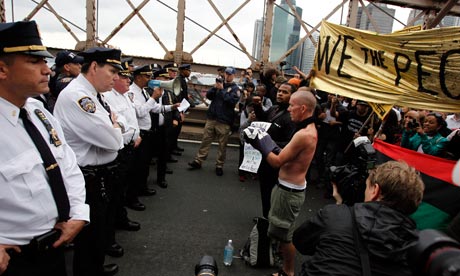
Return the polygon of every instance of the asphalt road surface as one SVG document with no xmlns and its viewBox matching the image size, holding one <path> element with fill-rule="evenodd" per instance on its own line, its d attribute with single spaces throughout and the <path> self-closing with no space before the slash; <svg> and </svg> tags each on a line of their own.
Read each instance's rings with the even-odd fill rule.
<svg viewBox="0 0 460 276">
<path fill-rule="evenodd" d="M 228 239 L 232 239 L 236 255 L 243 246 L 253 226 L 253 218 L 262 215 L 258 180 L 249 179 L 244 182 L 239 181 L 237 172 L 238 158 L 238 147 L 228 147 L 223 176 L 215 176 L 215 166 L 216 146 L 212 146 L 208 159 L 200 170 L 189 171 L 187 163 L 193 159 L 199 144 L 192 142 L 181 141 L 180 146 L 185 148 L 184 154 L 177 158 L 180 162 L 167 164 L 175 173 L 167 175 L 168 189 L 163 189 L 154 184 L 157 168 L 152 164 L 149 184 L 158 191 L 155 196 L 139 198 L 148 208 L 143 212 L 128 210 L 130 219 L 141 222 L 141 230 L 137 232 L 117 231 L 117 241 L 125 248 L 125 255 L 120 258 L 106 257 L 106 263 L 117 263 L 120 268 L 118 276 L 148 275 L 179 276 L 195 275 L 194 270 L 195 264 L 199 262 L 203 255 L 211 255 L 216 259 L 218 267 L 218 275 L 225 276 L 233 275 L 248 276 L 268 275 L 277 270 L 273 268 L 254 268 L 245 264 L 243 260 L 235 257 L 232 266 L 226 268 L 223 264 L 223 250 Z M 326 204 L 333 202 L 322 198 L 324 191 L 311 186 L 307 186 L 305 203 L 297 223 L 302 222 Z M 298 254 L 296 263 L 297 273 L 304 257 Z"/>
</svg>

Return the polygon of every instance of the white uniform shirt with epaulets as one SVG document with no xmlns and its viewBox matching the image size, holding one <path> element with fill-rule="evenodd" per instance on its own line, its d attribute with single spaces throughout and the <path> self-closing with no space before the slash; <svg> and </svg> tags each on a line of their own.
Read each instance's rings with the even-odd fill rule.
<svg viewBox="0 0 460 276">
<path fill-rule="evenodd" d="M 134 92 L 134 105 L 136 110 L 136 114 L 138 119 L 138 123 L 141 130 L 150 130 L 152 125 L 151 121 L 150 112 L 157 113 L 164 112 L 168 112 L 172 110 L 171 105 L 166 106 L 162 107 L 162 105 L 158 103 L 151 97 L 142 89 L 134 83 L 130 87 L 130 92 Z"/>
<path fill-rule="evenodd" d="M 134 106 L 134 104 L 128 96 L 129 92 L 122 94 L 118 92 L 114 88 L 113 90 L 103 93 L 105 101 L 109 104 L 112 112 L 116 112 L 115 113 L 120 121 L 121 118 L 124 122 L 124 126 L 123 139 L 125 145 L 135 141 L 139 136 L 139 129 L 138 122 L 136 116 L 136 112 Z"/>
<path fill-rule="evenodd" d="M 67 141 L 74 151 L 77 157 L 78 163 L 82 167 L 90 165 L 94 166 L 107 164 L 115 160 L 118 154 L 118 150 L 124 147 L 122 133 L 120 128 L 114 128 L 108 113 L 97 99 L 97 92 L 91 83 L 81 74 L 61 91 L 54 108 L 54 114 L 61 124 Z"/>
<path fill-rule="evenodd" d="M 58 216 L 57 207 L 52 194 L 41 156 L 30 136 L 26 131 L 19 116 L 19 108 L 0 97 L 0 141 L 2 148 L 0 159 L 0 244 L 23 245 L 29 243 L 32 238 L 50 231 L 56 223 Z M 28 113 L 30 119 L 40 132 L 44 139 L 49 142 L 49 146 L 58 164 L 62 174 L 70 205 L 70 219 L 89 221 L 89 207 L 85 202 L 86 195 L 84 178 L 78 166 L 75 154 L 65 140 L 64 134 L 57 120 L 44 108 L 42 103 L 34 99 L 29 99 L 24 106 Z M 37 109 L 41 110 L 56 131 L 58 137 L 62 144 L 57 146 L 50 142 L 50 135 L 42 122 L 34 112 Z"/>
</svg>

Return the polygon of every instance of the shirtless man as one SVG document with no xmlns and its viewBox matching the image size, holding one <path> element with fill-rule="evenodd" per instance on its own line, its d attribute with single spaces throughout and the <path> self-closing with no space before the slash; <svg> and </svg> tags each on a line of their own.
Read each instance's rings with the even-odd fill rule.
<svg viewBox="0 0 460 276">
<path fill-rule="evenodd" d="M 312 93 L 305 91 L 299 91 L 291 95 L 289 110 L 292 121 L 297 124 L 297 131 L 294 135 L 289 143 L 281 150 L 273 141 L 270 136 L 259 129 L 249 128 L 245 131 L 246 139 L 251 145 L 262 153 L 263 158 L 273 167 L 280 168 L 279 175 L 279 184 L 272 189 L 271 206 L 268 218 L 269 222 L 268 236 L 280 241 L 280 251 L 283 257 L 283 269 L 278 272 L 278 276 L 294 276 L 295 256 L 296 250 L 292 243 L 292 236 L 296 219 L 304 202 L 306 185 L 305 176 L 315 152 L 317 137 L 317 131 L 312 117 L 316 103 L 316 99 Z"/>
</svg>

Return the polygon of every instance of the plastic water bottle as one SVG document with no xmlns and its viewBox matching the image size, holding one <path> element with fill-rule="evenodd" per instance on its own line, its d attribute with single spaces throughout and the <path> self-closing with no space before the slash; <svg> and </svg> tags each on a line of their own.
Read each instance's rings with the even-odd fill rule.
<svg viewBox="0 0 460 276">
<path fill-rule="evenodd" d="M 234 249 L 232 244 L 232 240 L 229 240 L 224 249 L 224 259 L 223 261 L 225 266 L 231 266 L 233 258 L 233 251 Z"/>
</svg>

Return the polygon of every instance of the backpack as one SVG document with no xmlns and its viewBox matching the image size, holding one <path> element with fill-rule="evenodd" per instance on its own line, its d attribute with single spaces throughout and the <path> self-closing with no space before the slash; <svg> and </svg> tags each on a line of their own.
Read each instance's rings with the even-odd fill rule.
<svg viewBox="0 0 460 276">
<path fill-rule="evenodd" d="M 257 217 L 253 219 L 255 224 L 251 231 L 247 241 L 244 246 L 240 251 L 240 255 L 247 265 L 258 267 L 280 267 L 281 263 L 281 259 L 278 250 L 278 243 L 274 241 L 267 236 L 268 224 L 269 226 L 268 220 L 262 217 Z"/>
</svg>

